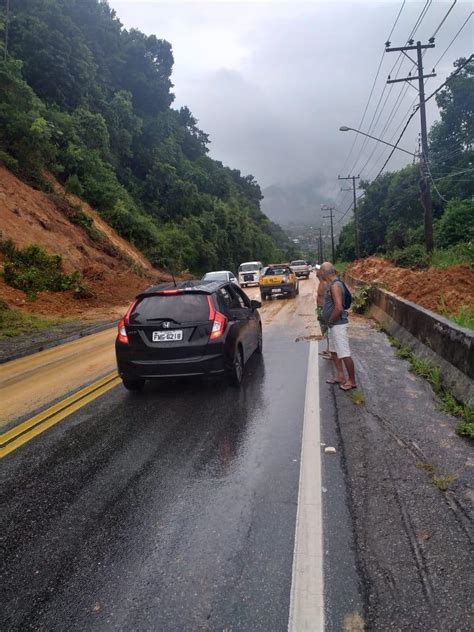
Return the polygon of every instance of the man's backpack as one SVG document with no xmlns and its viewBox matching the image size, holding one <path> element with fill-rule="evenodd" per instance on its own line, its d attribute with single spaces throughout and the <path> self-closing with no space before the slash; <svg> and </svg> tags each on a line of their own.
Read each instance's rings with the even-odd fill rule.
<svg viewBox="0 0 474 632">
<path fill-rule="evenodd" d="M 338 281 L 342 284 L 343 290 L 343 309 L 347 311 L 351 307 L 352 301 L 352 295 L 350 291 L 342 279 L 339 278 L 334 280 L 331 284 L 331 285 L 337 281 Z"/>
</svg>

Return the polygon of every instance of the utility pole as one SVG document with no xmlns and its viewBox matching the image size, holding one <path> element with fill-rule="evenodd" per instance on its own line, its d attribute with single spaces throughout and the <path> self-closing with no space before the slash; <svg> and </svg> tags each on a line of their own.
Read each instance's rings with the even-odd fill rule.
<svg viewBox="0 0 474 632">
<path fill-rule="evenodd" d="M 355 229 L 355 244 L 356 258 L 359 259 L 360 257 L 359 235 L 359 231 L 357 209 L 356 185 L 356 181 L 360 178 L 359 174 L 358 176 L 350 176 L 344 177 L 338 176 L 338 180 L 352 180 L 353 202 L 354 219 Z"/>
<path fill-rule="evenodd" d="M 320 263 L 322 264 L 324 261 L 324 254 L 323 245 L 322 234 L 322 230 L 323 229 L 319 228 L 319 247 Z"/>
<path fill-rule="evenodd" d="M 421 136 L 422 146 L 420 170 L 421 171 L 420 186 L 421 198 L 424 209 L 425 246 L 428 253 L 433 252 L 433 218 L 431 190 L 429 177 L 428 154 L 428 141 L 425 102 L 424 79 L 437 76 L 434 72 L 426 75 L 423 74 L 423 65 L 422 52 L 423 50 L 435 47 L 434 38 L 430 38 L 428 44 L 422 45 L 419 40 L 414 46 L 414 40 L 409 40 L 408 45 L 401 47 L 390 48 L 390 42 L 386 43 L 386 52 L 401 52 L 406 56 L 417 66 L 418 76 L 409 76 L 404 78 L 392 80 L 389 75 L 387 83 L 408 82 L 418 80 L 419 102 L 421 129 Z M 405 51 L 417 50 L 417 61 L 413 60 Z"/>
<path fill-rule="evenodd" d="M 323 219 L 330 219 L 331 233 L 332 258 L 332 263 L 335 263 L 335 250 L 334 237 L 333 220 L 334 216 L 333 213 L 335 209 L 332 207 L 323 206 L 321 207 L 322 211 L 326 211 L 330 214 L 326 216 L 323 216 Z"/>
</svg>

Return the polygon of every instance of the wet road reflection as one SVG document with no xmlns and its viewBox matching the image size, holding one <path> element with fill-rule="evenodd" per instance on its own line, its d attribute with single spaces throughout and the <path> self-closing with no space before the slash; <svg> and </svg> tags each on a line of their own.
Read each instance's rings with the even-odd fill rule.
<svg viewBox="0 0 474 632">
<path fill-rule="evenodd" d="M 287 624 L 307 355 L 307 344 L 296 344 L 284 327 L 275 326 L 265 338 L 264 358 L 254 357 L 248 363 L 242 389 L 236 390 L 214 380 L 185 380 L 147 385 L 143 394 L 135 395 L 118 388 L 77 412 L 63 425 L 12 455 L 2 473 L 1 500 L 4 508 L 1 535 L 6 569 L 2 591 L 2 630 L 214 630 L 232 626 L 232 630 L 284 630 Z"/>
</svg>

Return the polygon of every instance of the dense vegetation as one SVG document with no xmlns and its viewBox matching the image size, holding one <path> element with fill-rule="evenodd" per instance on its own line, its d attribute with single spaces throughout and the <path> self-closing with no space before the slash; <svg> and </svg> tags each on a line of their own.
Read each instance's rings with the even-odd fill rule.
<svg viewBox="0 0 474 632">
<path fill-rule="evenodd" d="M 53 173 L 71 192 L 81 196 L 94 206 L 113 227 L 147 254 L 155 265 L 197 271 L 219 268 L 234 268 L 243 260 L 260 259 L 268 261 L 290 256 L 286 251 L 290 243 L 280 228 L 271 222 L 260 210 L 261 190 L 253 175 L 245 176 L 208 156 L 208 137 L 199 127 L 189 108 L 173 109 L 172 82 L 173 55 L 170 43 L 136 30 L 125 30 L 105 0 L 16 0 L 11 5 L 7 39 L 5 14 L 0 28 L 0 161 L 35 186 L 48 190 L 47 172 Z M 5 40 L 9 48 L 5 56 Z"/>
<path fill-rule="evenodd" d="M 474 117 L 474 61 L 470 61 L 456 76 L 452 75 L 447 84 L 435 97 L 440 111 L 440 120 L 433 125 L 430 132 L 429 164 L 432 182 L 435 247 L 439 249 L 449 248 L 459 243 L 474 242 Z M 419 166 L 411 165 L 398 171 L 385 173 L 372 182 L 361 182 L 365 193 L 359 207 L 359 235 L 361 256 L 378 253 L 389 253 L 400 264 L 418 263 L 421 267 L 429 263 L 423 248 L 424 237 L 423 210 L 420 200 L 419 180 Z M 341 232 L 337 254 L 341 260 L 353 260 L 355 255 L 354 224 L 351 220 Z M 455 63 L 456 68 L 467 60 L 462 59 Z"/>
</svg>

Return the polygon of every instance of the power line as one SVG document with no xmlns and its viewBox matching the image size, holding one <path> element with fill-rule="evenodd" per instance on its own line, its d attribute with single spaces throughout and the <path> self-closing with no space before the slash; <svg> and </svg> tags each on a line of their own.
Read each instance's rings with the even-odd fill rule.
<svg viewBox="0 0 474 632">
<path fill-rule="evenodd" d="M 450 79 L 457 75 L 469 63 L 474 59 L 474 55 L 473 54 L 462 64 L 434 91 L 427 97 L 422 101 L 425 103 L 438 93 L 442 88 L 446 86 Z M 387 164 L 391 158 L 393 154 L 405 132 L 410 122 L 420 108 L 420 104 L 418 104 L 406 122 L 404 127 L 402 131 L 388 157 L 384 164 L 378 173 L 375 179 L 379 177 Z"/>
<path fill-rule="evenodd" d="M 466 173 L 474 172 L 474 168 L 469 168 L 471 169 L 467 169 L 445 175 L 443 177 L 439 177 L 432 180 L 436 181 L 440 181 L 445 179 Z"/>
<path fill-rule="evenodd" d="M 443 18 L 431 37 L 432 38 L 434 39 L 437 34 L 449 15 L 456 4 L 458 0 L 454 0 L 452 4 Z"/>
<path fill-rule="evenodd" d="M 390 87 L 389 90 L 374 126 L 373 124 L 386 88 L 386 84 L 385 83 L 383 89 L 373 115 L 371 122 L 366 134 L 370 134 L 372 129 L 376 127 L 384 110 L 393 88 L 393 83 Z M 408 37 L 407 42 L 411 41 L 417 30 L 423 21 L 431 5 L 432 0 L 426 0 L 425 4 L 416 21 Z M 389 78 L 393 74 L 393 70 L 398 66 L 395 77 L 397 79 L 403 65 L 404 59 L 404 53 L 400 52 L 389 73 Z M 367 136 L 365 138 L 357 158 L 350 172 L 356 171 L 356 166 L 368 142 Z M 410 70 L 417 64 L 413 64 Z M 387 39 L 387 44 L 391 44 L 390 43 Z M 355 144 L 354 140 L 353 147 Z M 397 100 L 398 101 L 400 94 Z"/>
<path fill-rule="evenodd" d="M 442 54 L 432 67 L 436 68 L 439 63 L 444 57 L 447 52 L 450 48 L 461 32 L 469 20 L 472 16 L 474 12 L 474 11 L 471 11 L 471 12 L 455 35 Z"/>
<path fill-rule="evenodd" d="M 375 87 L 381 68 L 384 59 L 384 55 L 385 51 L 383 50 L 373 83 L 371 89 L 363 114 L 359 124 L 359 128 L 361 127 L 364 121 Z M 402 4 L 397 15 L 390 32 L 387 40 L 388 41 L 392 35 L 397 24 L 403 9 L 406 3 L 406 0 L 403 0 Z M 347 163 L 351 156 L 355 145 L 357 141 L 357 135 L 354 140 L 348 155 L 345 160 L 341 171 L 343 171 Z"/>
</svg>

